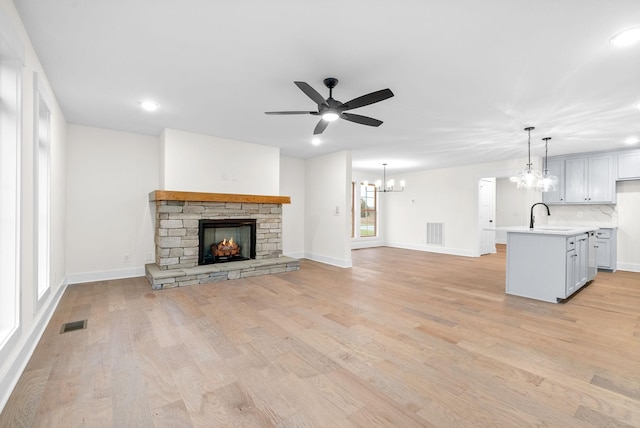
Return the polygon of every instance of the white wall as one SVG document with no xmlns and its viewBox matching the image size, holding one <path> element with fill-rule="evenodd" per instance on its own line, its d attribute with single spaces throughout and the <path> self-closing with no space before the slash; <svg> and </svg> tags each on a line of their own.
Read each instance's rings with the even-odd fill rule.
<svg viewBox="0 0 640 428">
<path fill-rule="evenodd" d="M 306 160 L 305 213 L 305 256 L 310 259 L 342 267 L 351 267 L 351 251 L 350 247 L 351 221 L 351 153 L 347 151 L 343 151 Z"/>
<path fill-rule="evenodd" d="M 380 202 L 384 216 L 384 234 L 387 245 L 397 247 L 467 256 L 479 256 L 478 185 L 478 180 L 483 177 L 506 177 L 518 171 L 523 162 L 520 158 L 513 160 L 415 172 L 392 178 L 404 178 L 406 182 L 406 192 L 385 194 Z M 426 246 L 426 222 L 444 223 L 444 246 Z"/>
<path fill-rule="evenodd" d="M 303 258 L 305 251 L 305 160 L 286 157 L 280 157 L 280 189 L 281 195 L 290 196 L 291 200 L 291 204 L 283 204 L 282 218 L 283 236 L 283 254 L 295 258 Z"/>
<path fill-rule="evenodd" d="M 511 182 L 508 178 L 498 178 L 496 182 L 496 243 L 506 244 L 506 231 L 499 228 L 503 228 L 517 226 L 528 226 L 530 219 L 530 208 L 532 204 L 539 201 L 541 197 L 539 192 L 532 190 L 518 189 L 515 183 Z M 536 223 L 545 225 L 548 220 L 546 215 L 541 215 L 543 208 L 537 208 Z"/>
<path fill-rule="evenodd" d="M 265 195 L 279 195 L 280 150 L 276 147 L 255 144 L 181 131 L 166 128 L 161 136 L 164 152 L 160 155 L 164 163 L 159 169 L 165 173 L 162 179 L 164 190 Z"/>
<path fill-rule="evenodd" d="M 159 188 L 159 138 L 129 133 L 69 124 L 68 130 L 67 249 L 67 274 L 71 283 L 144 275 L 144 264 L 154 260 L 154 208 L 148 201 L 148 193 Z"/>
<path fill-rule="evenodd" d="M 638 213 L 640 213 L 640 181 L 626 181 L 617 183 L 617 205 L 618 219 L 617 224 L 618 228 L 617 243 L 618 269 L 640 272 L 640 221 L 638 221 Z"/>
<path fill-rule="evenodd" d="M 384 225 L 384 235 L 389 246 L 418 249 L 464 255 L 472 255 L 473 249 L 477 244 L 473 241 L 476 237 L 477 211 L 475 205 L 477 185 L 474 181 L 474 170 L 468 166 L 457 168 L 440 169 L 404 174 L 407 185 L 404 193 L 383 194 L 380 202 L 386 221 Z M 444 247 L 426 247 L 426 222 L 444 223 Z"/>
<path fill-rule="evenodd" d="M 13 29 L 3 28 L 4 31 L 11 31 L 24 47 L 24 67 L 22 71 L 22 127 L 20 171 L 20 209 L 21 213 L 20 238 L 19 321 L 19 327 L 0 350 L 0 411 L 4 405 L 27 362 L 66 287 L 65 268 L 65 249 L 66 163 L 66 122 L 42 67 L 31 44 L 13 4 L 10 0 L 0 0 L 0 12 L 6 25 L 10 25 Z M 36 305 L 37 293 L 37 283 L 35 279 L 34 214 L 34 81 L 33 72 L 38 73 L 53 104 L 48 106 L 51 110 L 51 184 L 50 230 L 51 252 L 49 263 L 51 273 L 50 290 Z M 0 287 L 11 287 L 15 284 L 0 284 Z"/>
</svg>

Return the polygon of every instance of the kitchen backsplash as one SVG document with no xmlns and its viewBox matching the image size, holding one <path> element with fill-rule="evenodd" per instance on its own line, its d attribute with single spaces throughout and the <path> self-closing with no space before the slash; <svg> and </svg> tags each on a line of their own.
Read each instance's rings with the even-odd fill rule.
<svg viewBox="0 0 640 428">
<path fill-rule="evenodd" d="M 550 205 L 551 216 L 542 215 L 539 211 L 536 220 L 540 220 L 541 224 L 546 219 L 546 224 L 551 225 L 591 226 L 606 227 L 617 227 L 618 223 L 618 216 L 617 205 Z"/>
</svg>

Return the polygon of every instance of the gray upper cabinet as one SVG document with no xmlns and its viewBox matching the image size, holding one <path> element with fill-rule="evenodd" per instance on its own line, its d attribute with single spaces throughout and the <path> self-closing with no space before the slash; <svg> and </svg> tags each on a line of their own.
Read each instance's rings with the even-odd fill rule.
<svg viewBox="0 0 640 428">
<path fill-rule="evenodd" d="M 543 202 L 550 204 L 564 203 L 565 197 L 565 187 L 564 183 L 565 169 L 564 170 L 565 164 L 564 160 L 549 160 L 547 163 L 547 167 L 550 173 L 558 178 L 558 185 L 557 190 L 553 191 L 545 192 L 542 194 L 543 198 Z"/>
<path fill-rule="evenodd" d="M 599 203 L 615 203 L 615 190 L 614 159 L 613 155 L 597 155 L 593 156 L 568 158 L 565 161 L 565 202 L 570 203 L 586 203 L 590 204 Z"/>
<path fill-rule="evenodd" d="M 634 151 L 622 152 L 618 153 L 617 164 L 618 165 L 617 172 L 617 180 L 635 180 L 640 179 L 640 150 L 632 150 Z"/>
<path fill-rule="evenodd" d="M 565 182 L 566 202 L 587 202 L 587 172 L 588 164 L 587 158 L 578 158 L 576 159 L 567 159 L 565 162 L 566 169 L 565 176 Z"/>
<path fill-rule="evenodd" d="M 557 191 L 542 193 L 544 203 L 559 204 L 616 204 L 615 182 L 616 178 L 616 155 L 609 153 L 599 153 L 592 155 L 566 156 L 550 158 L 548 162 L 548 170 L 558 177 L 559 183 Z"/>
</svg>

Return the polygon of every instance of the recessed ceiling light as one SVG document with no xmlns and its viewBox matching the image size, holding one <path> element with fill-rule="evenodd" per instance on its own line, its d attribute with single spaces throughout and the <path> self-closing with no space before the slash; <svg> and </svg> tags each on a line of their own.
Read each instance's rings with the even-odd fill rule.
<svg viewBox="0 0 640 428">
<path fill-rule="evenodd" d="M 629 145 L 633 145 L 637 144 L 640 140 L 638 137 L 629 137 L 625 140 L 625 144 Z"/>
<path fill-rule="evenodd" d="M 312 145 L 317 146 L 321 144 L 321 139 L 316 137 L 311 140 Z"/>
<path fill-rule="evenodd" d="M 635 107 L 640 110 L 640 102 L 639 102 L 635 104 Z"/>
<path fill-rule="evenodd" d="M 152 101 L 142 101 L 140 104 L 141 108 L 146 111 L 154 111 L 158 109 L 160 105 Z"/>
<path fill-rule="evenodd" d="M 630 45 L 639 41 L 640 41 L 640 26 L 630 28 L 626 29 L 618 33 L 611 37 L 609 41 L 612 45 L 621 47 Z"/>
</svg>

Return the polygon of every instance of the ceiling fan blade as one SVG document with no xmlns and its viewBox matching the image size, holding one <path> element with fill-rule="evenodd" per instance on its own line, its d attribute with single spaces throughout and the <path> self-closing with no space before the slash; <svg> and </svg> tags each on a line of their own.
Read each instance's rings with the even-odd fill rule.
<svg viewBox="0 0 640 428">
<path fill-rule="evenodd" d="M 313 111 L 275 111 L 273 112 L 265 112 L 265 114 L 270 115 L 286 115 L 305 114 L 318 114 L 317 112 Z"/>
<path fill-rule="evenodd" d="M 318 93 L 315 89 L 305 82 L 294 81 L 294 83 L 310 98 L 318 105 L 325 103 L 325 100 L 322 95 Z"/>
<path fill-rule="evenodd" d="M 342 113 L 340 117 L 343 119 L 356 123 L 376 127 L 380 126 L 383 122 L 379 120 L 370 117 L 349 113 Z"/>
<path fill-rule="evenodd" d="M 329 123 L 329 122 L 322 119 L 321 119 L 316 126 L 313 133 L 315 135 L 321 134 L 327 127 Z"/>
<path fill-rule="evenodd" d="M 393 92 L 389 88 L 377 91 L 376 91 L 351 100 L 345 103 L 340 107 L 341 111 L 344 111 L 357 108 L 379 102 L 394 96 Z"/>
</svg>

